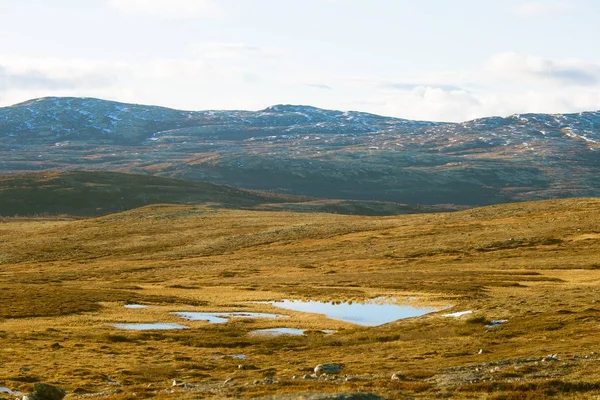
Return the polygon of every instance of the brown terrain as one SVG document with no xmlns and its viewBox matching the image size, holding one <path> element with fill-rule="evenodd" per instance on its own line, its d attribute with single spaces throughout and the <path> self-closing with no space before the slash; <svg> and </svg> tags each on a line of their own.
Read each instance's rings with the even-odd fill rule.
<svg viewBox="0 0 600 400">
<path fill-rule="evenodd" d="M 70 398 L 132 399 L 261 398 L 300 398 L 298 393 L 370 393 L 388 399 L 498 399 L 595 398 L 600 394 L 600 198 L 579 198 L 498 205 L 450 213 L 398 215 L 385 217 L 227 209 L 196 205 L 154 205 L 92 218 L 62 216 L 4 217 L 0 222 L 0 387 L 28 393 L 37 381 L 62 387 Z M 397 303 L 434 307 L 437 312 L 376 326 L 363 326 L 327 318 L 323 315 L 284 310 L 263 302 L 284 299 L 361 302 L 384 297 Z M 288 318 L 234 318 L 222 324 L 183 320 L 171 311 L 260 312 L 286 314 Z M 190 329 L 134 331 L 115 328 L 114 323 L 181 323 Z M 303 336 L 250 335 L 251 330 L 280 327 L 306 329 Z M 345 366 L 339 373 L 314 376 L 314 366 L 327 362 Z M 148 305 L 145 309 L 125 309 L 126 304 Z M 444 314 L 470 311 L 456 317 Z"/>
</svg>

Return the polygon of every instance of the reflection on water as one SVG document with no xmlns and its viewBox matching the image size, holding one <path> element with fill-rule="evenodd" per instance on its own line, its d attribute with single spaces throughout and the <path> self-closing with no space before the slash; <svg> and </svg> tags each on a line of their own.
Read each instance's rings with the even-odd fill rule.
<svg viewBox="0 0 600 400">
<path fill-rule="evenodd" d="M 171 314 L 177 315 L 187 320 L 194 321 L 205 321 L 216 324 L 228 322 L 228 318 L 282 318 L 287 316 L 281 315 L 264 313 L 242 312 L 175 312 Z"/>
<path fill-rule="evenodd" d="M 134 330 L 161 330 L 184 329 L 188 329 L 188 327 L 186 326 L 174 323 L 120 323 L 118 324 L 113 324 L 114 327 L 119 329 Z"/>
<path fill-rule="evenodd" d="M 326 302 L 312 301 L 288 300 L 268 302 L 276 307 L 295 311 L 324 314 L 329 318 L 348 322 L 365 326 L 376 326 L 402 319 L 420 316 L 439 310 L 435 308 L 418 307 L 394 304 L 377 299 L 361 303 L 351 302 Z"/>
<path fill-rule="evenodd" d="M 123 308 L 132 309 L 143 309 L 150 308 L 150 306 L 137 304 L 128 304 L 123 306 L 125 307 Z"/>
<path fill-rule="evenodd" d="M 304 329 L 284 328 L 272 328 L 270 329 L 264 329 L 251 331 L 250 334 L 257 335 L 268 335 L 272 336 L 287 335 L 300 336 L 304 334 Z"/>
</svg>

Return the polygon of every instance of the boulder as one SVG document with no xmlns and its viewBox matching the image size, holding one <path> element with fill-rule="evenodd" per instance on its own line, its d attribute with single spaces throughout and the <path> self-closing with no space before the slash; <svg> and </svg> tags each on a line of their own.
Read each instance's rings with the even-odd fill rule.
<svg viewBox="0 0 600 400">
<path fill-rule="evenodd" d="M 317 376 L 323 374 L 339 374 L 344 367 L 340 364 L 331 363 L 327 363 L 329 364 L 321 364 L 317 365 L 314 369 L 314 372 Z"/>
<path fill-rule="evenodd" d="M 35 383 L 33 393 L 32 392 L 33 399 L 40 400 L 62 400 L 66 396 L 66 392 L 58 387 L 43 383 Z M 29 398 L 31 399 L 31 395 Z"/>
</svg>

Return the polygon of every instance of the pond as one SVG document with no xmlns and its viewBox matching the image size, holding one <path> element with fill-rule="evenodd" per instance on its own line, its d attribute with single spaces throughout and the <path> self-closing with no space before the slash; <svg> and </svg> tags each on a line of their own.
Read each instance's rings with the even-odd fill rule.
<svg viewBox="0 0 600 400">
<path fill-rule="evenodd" d="M 285 335 L 300 336 L 304 334 L 305 329 L 285 328 L 273 328 L 269 329 L 263 329 L 251 331 L 250 334 L 255 335 L 263 335 L 274 336 Z"/>
<path fill-rule="evenodd" d="M 119 323 L 117 324 L 113 324 L 112 326 L 119 329 L 132 330 L 162 330 L 185 329 L 189 328 L 186 326 L 174 323 Z"/>
<path fill-rule="evenodd" d="M 150 308 L 150 306 L 137 304 L 128 304 L 124 305 L 124 308 L 131 309 L 143 309 Z"/>
<path fill-rule="evenodd" d="M 228 322 L 230 318 L 284 318 L 288 316 L 283 315 L 264 313 L 242 312 L 174 312 L 173 314 L 190 321 L 205 321 L 216 324 Z"/>
<path fill-rule="evenodd" d="M 380 299 L 373 299 L 361 303 L 353 302 L 328 302 L 293 300 L 273 301 L 267 303 L 276 307 L 289 310 L 312 313 L 324 314 L 329 318 L 364 326 L 378 326 L 401 319 L 421 316 L 429 313 L 438 311 L 438 308 L 428 307 L 418 307 L 406 305 L 399 305 L 392 302 Z"/>
<path fill-rule="evenodd" d="M 8 388 L 4 387 L 0 387 L 0 394 L 3 393 L 10 395 L 16 396 L 20 395 L 24 394 L 20 392 L 15 392 L 11 390 Z"/>
</svg>

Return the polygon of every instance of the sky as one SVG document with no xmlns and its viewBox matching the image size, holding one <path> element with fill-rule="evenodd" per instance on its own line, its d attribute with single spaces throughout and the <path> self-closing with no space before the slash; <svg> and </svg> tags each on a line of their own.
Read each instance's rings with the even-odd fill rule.
<svg viewBox="0 0 600 400">
<path fill-rule="evenodd" d="M 0 0 L 0 107 L 35 98 L 49 96 L 82 96 L 190 110 L 225 109 L 259 110 L 275 104 L 299 104 L 339 110 L 354 110 L 410 119 L 441 121 L 464 121 L 480 117 L 533 112 L 560 113 L 600 110 L 600 0 L 149 0 Z"/>
</svg>

